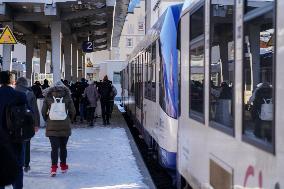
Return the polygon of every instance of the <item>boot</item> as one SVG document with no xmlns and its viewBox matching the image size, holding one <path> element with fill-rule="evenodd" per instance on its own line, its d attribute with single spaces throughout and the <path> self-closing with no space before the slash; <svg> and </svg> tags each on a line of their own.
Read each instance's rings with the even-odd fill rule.
<svg viewBox="0 0 284 189">
<path fill-rule="evenodd" d="M 66 173 L 69 167 L 68 166 L 66 163 L 60 163 L 60 165 L 62 173 Z"/>
<path fill-rule="evenodd" d="M 30 166 L 24 166 L 24 172 L 28 173 L 26 172 L 30 171 Z"/>
<path fill-rule="evenodd" d="M 56 175 L 56 174 L 58 166 L 56 165 L 52 165 L 51 168 L 51 177 L 57 176 Z"/>
</svg>

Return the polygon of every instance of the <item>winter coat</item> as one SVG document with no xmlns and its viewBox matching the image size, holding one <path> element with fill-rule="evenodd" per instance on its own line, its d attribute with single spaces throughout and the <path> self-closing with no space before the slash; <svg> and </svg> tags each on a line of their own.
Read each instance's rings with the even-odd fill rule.
<svg viewBox="0 0 284 189">
<path fill-rule="evenodd" d="M 70 90 L 67 87 L 63 86 L 55 86 L 53 87 L 48 88 L 45 94 L 46 95 L 43 103 L 42 112 L 43 119 L 45 120 L 47 124 L 46 129 L 46 136 L 48 137 L 52 136 L 61 137 L 66 137 L 71 135 L 71 129 L 70 124 L 71 126 L 71 119 L 75 118 L 76 112 L 73 101 L 72 102 Z M 63 103 L 65 103 L 66 110 L 68 113 L 67 119 L 63 120 L 50 120 L 48 113 L 50 109 L 51 105 L 54 101 L 53 96 L 56 98 L 60 98 L 63 97 Z"/>
<path fill-rule="evenodd" d="M 97 102 L 99 97 L 96 85 L 92 84 L 91 84 L 85 89 L 84 94 L 84 96 L 87 97 L 90 104 L 88 105 L 91 107 L 95 107 L 97 106 Z"/>
<path fill-rule="evenodd" d="M 42 89 L 41 89 L 40 85 L 33 85 L 31 88 L 33 91 L 37 99 L 38 98 L 42 98 L 43 97 L 42 93 Z"/>
<path fill-rule="evenodd" d="M 101 101 L 108 101 L 112 99 L 111 95 L 112 93 L 112 86 L 109 81 L 105 81 L 100 84 L 99 91 L 98 91 L 100 95 Z"/>
<path fill-rule="evenodd" d="M 3 86 L 1 87 L 0 88 L 0 129 L 3 128 L 1 129 L 7 130 L 6 116 L 5 111 L 7 105 L 15 101 L 16 97 L 20 102 L 23 102 L 23 104 L 27 104 L 27 102 L 25 94 L 21 92 L 15 91 L 12 87 L 8 86 Z"/>
<path fill-rule="evenodd" d="M 27 102 L 28 102 L 28 106 L 31 110 L 33 112 L 34 118 L 34 127 L 39 127 L 40 125 L 40 114 L 38 109 L 36 96 L 34 94 L 32 90 L 32 89 L 29 88 L 21 85 L 17 85 L 15 88 L 16 91 L 22 92 L 26 94 Z"/>
</svg>

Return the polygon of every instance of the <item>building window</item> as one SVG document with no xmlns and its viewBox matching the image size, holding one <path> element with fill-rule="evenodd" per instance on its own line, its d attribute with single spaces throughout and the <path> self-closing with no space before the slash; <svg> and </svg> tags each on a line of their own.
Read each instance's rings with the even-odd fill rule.
<svg viewBox="0 0 284 189">
<path fill-rule="evenodd" d="M 126 38 L 126 47 L 132 48 L 133 46 L 133 38 Z"/>
<path fill-rule="evenodd" d="M 204 65 L 204 5 L 198 9 L 190 15 L 190 54 L 189 52 L 190 63 L 189 68 L 190 74 L 189 105 L 189 113 L 190 117 L 199 121 L 204 122 Z"/>
<path fill-rule="evenodd" d="M 234 83 L 235 64 L 234 51 L 234 11 L 235 7 L 234 4 L 234 0 L 227 0 L 225 6 L 217 1 L 212 0 L 210 8 L 211 12 L 210 37 L 210 50 L 211 55 L 210 60 L 210 92 L 209 99 L 210 105 L 209 112 L 211 124 L 213 126 L 222 126 L 218 128 L 224 128 L 226 132 L 228 128 L 233 128 L 233 124 L 234 120 L 233 111 L 234 97 L 233 99 Z M 231 129 L 227 131 L 232 134 L 233 130 Z"/>
<path fill-rule="evenodd" d="M 138 24 L 138 30 L 140 31 L 144 31 L 144 22 L 142 21 L 141 20 Z"/>
<path fill-rule="evenodd" d="M 274 0 L 262 2 L 260 6 L 253 3 L 253 0 L 246 0 L 244 6 L 244 19 L 243 62 L 243 130 L 244 140 L 266 150 L 273 152 L 274 140 L 274 96 L 275 85 L 274 81 L 275 73 L 275 34 L 275 2 Z"/>
</svg>

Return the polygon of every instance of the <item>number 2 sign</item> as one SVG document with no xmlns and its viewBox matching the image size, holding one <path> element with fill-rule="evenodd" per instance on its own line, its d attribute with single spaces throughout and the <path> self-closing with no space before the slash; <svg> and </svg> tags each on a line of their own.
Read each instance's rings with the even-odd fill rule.
<svg viewBox="0 0 284 189">
<path fill-rule="evenodd" d="M 84 41 L 82 45 L 83 52 L 88 53 L 90 53 L 94 51 L 94 45 L 92 41 Z"/>
</svg>

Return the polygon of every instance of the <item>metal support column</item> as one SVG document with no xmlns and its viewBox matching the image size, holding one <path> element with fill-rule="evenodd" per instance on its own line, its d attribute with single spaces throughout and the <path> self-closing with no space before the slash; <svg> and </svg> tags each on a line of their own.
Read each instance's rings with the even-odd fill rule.
<svg viewBox="0 0 284 189">
<path fill-rule="evenodd" d="M 260 78 L 260 56 L 259 52 L 260 46 L 260 33 L 261 29 L 260 26 L 256 25 L 252 25 L 254 26 L 250 26 L 250 38 L 249 40 L 251 44 L 250 45 L 250 49 L 252 57 L 251 63 L 252 63 L 251 67 L 252 83 L 251 81 L 252 87 L 254 90 L 261 81 Z"/>
<path fill-rule="evenodd" d="M 82 51 L 80 48 L 78 51 L 78 68 L 81 68 L 79 72 L 78 70 L 78 78 L 79 80 L 83 77 L 82 70 L 83 72 L 82 59 Z"/>
<path fill-rule="evenodd" d="M 11 71 L 12 69 L 12 45 L 8 44 L 4 44 L 3 47 L 3 71 Z M 3 23 L 3 26 L 7 25 L 11 28 L 9 29 L 13 29 L 13 24 L 10 22 L 6 23 Z"/>
<path fill-rule="evenodd" d="M 72 53 L 71 55 L 72 49 L 71 50 L 72 41 L 71 36 L 64 36 L 63 40 L 64 56 L 65 72 L 65 79 L 69 81 L 71 81 L 71 71 Z"/>
<path fill-rule="evenodd" d="M 61 36 L 61 22 L 59 21 L 55 21 L 51 23 L 51 34 L 52 52 L 52 56 L 53 74 L 53 82 L 56 82 L 60 80 L 61 78 L 61 41 L 62 43 Z"/>
<path fill-rule="evenodd" d="M 72 44 L 72 81 L 76 82 L 78 77 L 78 53 L 77 44 L 78 43 L 74 42 Z"/>
<path fill-rule="evenodd" d="M 85 78 L 86 78 L 86 66 L 85 59 L 85 55 L 83 52 L 82 61 L 82 77 Z"/>
<path fill-rule="evenodd" d="M 32 81 L 33 77 L 32 78 L 33 72 L 33 64 L 32 60 L 34 55 L 34 37 L 32 36 L 28 36 L 24 39 L 26 39 L 26 78 L 30 81 Z"/>
<path fill-rule="evenodd" d="M 45 43 L 41 43 L 40 46 L 40 73 L 46 73 L 45 67 L 46 67 L 47 51 L 47 44 Z"/>
</svg>

